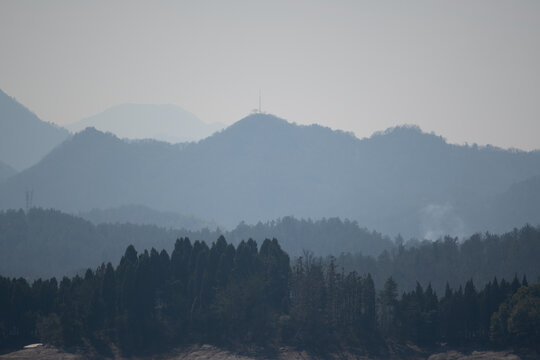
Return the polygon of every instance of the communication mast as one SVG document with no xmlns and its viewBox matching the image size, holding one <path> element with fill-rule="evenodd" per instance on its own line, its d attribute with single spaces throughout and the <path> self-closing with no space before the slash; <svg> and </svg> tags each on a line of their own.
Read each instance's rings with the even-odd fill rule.
<svg viewBox="0 0 540 360">
<path fill-rule="evenodd" d="M 257 112 L 261 113 L 262 112 L 261 109 L 261 91 L 259 88 L 259 111 Z"/>
<path fill-rule="evenodd" d="M 25 194 L 26 204 L 26 212 L 28 212 L 31 207 L 32 209 L 33 203 L 33 189 L 29 190 L 26 190 Z"/>
</svg>

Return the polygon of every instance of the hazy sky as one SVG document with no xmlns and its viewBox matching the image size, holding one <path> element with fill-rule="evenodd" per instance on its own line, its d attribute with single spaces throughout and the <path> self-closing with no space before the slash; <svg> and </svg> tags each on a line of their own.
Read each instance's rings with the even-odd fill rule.
<svg viewBox="0 0 540 360">
<path fill-rule="evenodd" d="M 425 131 L 433 131 L 456 143 L 465 142 L 531 149 L 540 147 L 540 1 L 402 1 L 298 1 L 254 0 L 118 2 L 114 1 L 0 1 L 0 87 L 36 113 L 43 120 L 66 124 L 97 113 L 120 103 L 172 103 L 192 112 L 206 122 L 218 121 L 230 124 L 248 114 L 258 106 L 258 91 L 262 91 L 263 110 L 298 123 L 316 123 L 353 132 L 359 137 L 369 136 L 375 131 L 402 123 L 417 124 Z"/>
</svg>

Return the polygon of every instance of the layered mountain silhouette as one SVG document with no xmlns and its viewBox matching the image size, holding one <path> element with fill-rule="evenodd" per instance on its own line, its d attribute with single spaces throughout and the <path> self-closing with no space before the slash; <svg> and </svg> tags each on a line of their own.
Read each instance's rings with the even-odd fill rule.
<svg viewBox="0 0 540 360">
<path fill-rule="evenodd" d="M 88 127 L 93 127 L 100 131 L 113 133 L 120 138 L 135 139 L 152 139 L 174 143 L 190 141 L 196 141 L 209 136 L 225 127 L 225 125 L 218 123 L 208 124 L 202 121 L 193 114 L 175 105 L 131 104 L 122 104 L 110 108 L 99 114 L 86 118 L 67 126 L 70 131 L 75 132 L 81 131 Z"/>
<path fill-rule="evenodd" d="M 68 138 L 70 134 L 67 130 L 50 123 L 43 122 L 33 113 L 14 99 L 0 89 L 0 160 L 15 169 L 19 171 L 35 164 L 54 148 Z"/>
<path fill-rule="evenodd" d="M 386 234 L 435 238 L 443 234 L 466 235 L 476 231 L 490 230 L 494 223 L 505 229 L 518 225 L 492 215 L 496 199 L 517 184 L 540 174 L 540 153 L 501 150 L 493 147 L 461 146 L 448 144 L 442 137 L 424 133 L 417 127 L 397 127 L 361 140 L 350 134 L 316 125 L 298 126 L 271 115 L 254 114 L 197 143 L 173 145 L 155 141 L 124 142 L 111 134 L 105 134 L 94 129 L 87 129 L 75 135 L 53 151 L 38 164 L 5 181 L 0 187 L 0 203 L 3 209 L 23 207 L 25 189 L 32 188 L 34 192 L 34 205 L 55 208 L 74 213 L 95 208 L 107 208 L 136 203 L 162 210 L 194 215 L 213 220 L 230 228 L 242 221 L 249 223 L 291 215 L 303 218 L 341 217 L 356 220 L 361 225 Z"/>
</svg>

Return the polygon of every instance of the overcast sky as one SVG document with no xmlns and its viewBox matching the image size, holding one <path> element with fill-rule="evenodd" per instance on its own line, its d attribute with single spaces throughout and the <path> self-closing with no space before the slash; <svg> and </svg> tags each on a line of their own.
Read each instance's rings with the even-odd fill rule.
<svg viewBox="0 0 540 360">
<path fill-rule="evenodd" d="M 258 93 L 261 88 L 263 110 L 300 124 L 316 123 L 353 132 L 360 138 L 398 124 L 418 124 L 424 131 L 437 133 L 456 143 L 468 142 L 526 149 L 540 148 L 540 1 L 402 1 L 300 1 L 252 0 L 119 2 L 113 1 L 10 1 L 0 0 L 0 88 L 34 111 L 42 120 L 67 124 L 122 103 L 172 103 L 190 111 L 206 122 L 219 121 L 230 125 L 258 107 Z"/>
</svg>

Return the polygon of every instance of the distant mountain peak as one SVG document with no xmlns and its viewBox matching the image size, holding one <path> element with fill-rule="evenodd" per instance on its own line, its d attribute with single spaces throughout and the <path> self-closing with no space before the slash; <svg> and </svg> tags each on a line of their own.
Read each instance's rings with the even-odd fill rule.
<svg viewBox="0 0 540 360">
<path fill-rule="evenodd" d="M 90 127 L 87 127 L 81 131 L 75 134 L 74 133 L 74 138 L 78 137 L 91 136 L 98 136 L 107 134 L 113 137 L 117 137 L 115 135 L 110 132 L 102 131 L 99 130 L 92 126 L 88 126 Z"/>
<path fill-rule="evenodd" d="M 251 137 L 267 133 L 267 134 L 282 130 L 294 126 L 294 124 L 292 124 L 283 119 L 271 114 L 255 113 L 247 116 L 227 127 L 205 140 L 209 140 L 213 138 L 220 138 L 224 136 L 226 137 L 232 134 L 236 137 L 250 136 Z"/>
<path fill-rule="evenodd" d="M 120 138 L 124 138 L 132 140 L 151 139 L 173 143 L 195 141 L 205 138 L 222 129 L 224 125 L 219 123 L 207 124 L 191 113 L 175 105 L 169 104 L 129 104 L 125 103 L 111 107 L 98 114 L 83 119 L 68 126 L 69 131 L 78 132 L 90 126 L 105 132 L 111 132 Z"/>
<path fill-rule="evenodd" d="M 417 136 L 428 135 L 437 136 L 433 133 L 430 134 L 423 131 L 418 125 L 414 124 L 403 124 L 401 125 L 393 126 L 388 128 L 384 130 L 373 133 L 372 138 L 390 136 L 396 137 L 407 136 Z"/>
<path fill-rule="evenodd" d="M 421 143 L 426 144 L 438 144 L 442 145 L 447 143 L 446 139 L 432 132 L 430 133 L 425 132 L 417 125 L 406 124 L 404 125 L 400 125 L 388 128 L 383 131 L 375 132 L 367 141 L 391 141 L 396 144 L 417 144 Z"/>
<path fill-rule="evenodd" d="M 272 114 L 256 113 L 247 116 L 236 122 L 225 129 L 202 141 L 211 141 L 210 142 L 223 140 L 228 141 L 240 141 L 243 143 L 251 143 L 266 144 L 268 149 L 276 145 L 276 142 L 282 141 L 286 141 L 290 143 L 297 143 L 301 138 L 308 139 L 320 139 L 316 141 L 321 141 L 326 136 L 341 135 L 343 132 L 333 130 L 329 128 L 314 124 L 310 125 L 300 125 L 290 122 Z M 267 141 L 267 139 L 274 139 L 275 142 Z"/>
<path fill-rule="evenodd" d="M 120 141 L 120 139 L 114 134 L 110 132 L 102 131 L 99 130 L 94 127 L 88 127 L 83 130 L 77 133 L 72 136 L 72 141 L 79 141 L 87 139 L 95 140 L 96 139 L 104 139 L 116 141 Z"/>
<path fill-rule="evenodd" d="M 403 125 L 399 125 L 387 128 L 387 129 L 381 132 L 382 134 L 403 133 L 416 133 L 425 134 L 422 130 L 419 125 L 413 124 L 401 124 Z"/>
<path fill-rule="evenodd" d="M 240 126 L 275 125 L 280 125 L 289 124 L 287 121 L 277 116 L 272 114 L 260 113 L 254 113 L 249 115 L 234 123 L 231 127 Z"/>
</svg>

